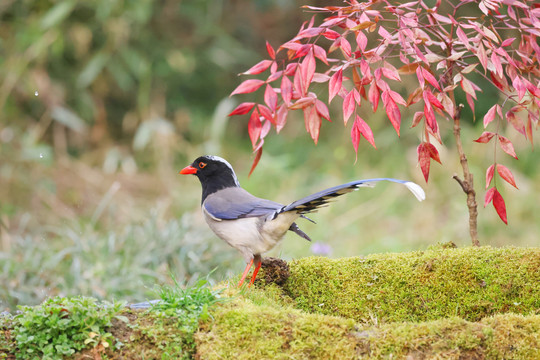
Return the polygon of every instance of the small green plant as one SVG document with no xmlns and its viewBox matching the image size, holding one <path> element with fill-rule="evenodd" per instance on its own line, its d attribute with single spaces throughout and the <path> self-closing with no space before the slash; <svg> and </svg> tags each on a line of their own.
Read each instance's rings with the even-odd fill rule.
<svg viewBox="0 0 540 360">
<path fill-rule="evenodd" d="M 204 321 L 210 319 L 209 307 L 225 300 L 220 296 L 221 290 L 215 290 L 208 287 L 209 283 L 207 279 L 200 279 L 192 286 L 187 287 L 182 285 L 172 276 L 174 284 L 160 287 L 155 290 L 161 301 L 155 302 L 149 312 L 157 318 L 150 329 L 141 329 L 147 336 L 152 337 L 157 333 L 161 331 L 161 327 L 166 328 L 172 326 L 171 321 L 175 322 L 179 332 L 168 335 L 175 337 L 158 343 L 157 345 L 164 353 L 177 358 L 190 359 L 195 351 L 194 334 L 199 329 L 199 321 Z"/>
<path fill-rule="evenodd" d="M 56 359 L 66 356 L 70 356 L 86 347 L 100 347 L 104 349 L 117 346 L 114 338 L 108 330 L 112 320 L 125 305 L 121 303 L 98 303 L 96 299 L 81 297 L 68 298 L 60 297 L 54 297 L 35 307 L 20 306 L 21 313 L 13 318 L 13 323 L 12 335 L 18 348 L 16 359 Z"/>
</svg>

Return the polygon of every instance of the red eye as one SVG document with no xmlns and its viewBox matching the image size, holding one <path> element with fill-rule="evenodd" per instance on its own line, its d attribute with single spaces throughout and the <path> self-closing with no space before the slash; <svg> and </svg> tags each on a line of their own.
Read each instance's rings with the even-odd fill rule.
<svg viewBox="0 0 540 360">
<path fill-rule="evenodd" d="M 202 169 L 206 167 L 207 165 L 207 163 L 201 162 L 200 161 L 199 166 L 201 169 Z"/>
</svg>

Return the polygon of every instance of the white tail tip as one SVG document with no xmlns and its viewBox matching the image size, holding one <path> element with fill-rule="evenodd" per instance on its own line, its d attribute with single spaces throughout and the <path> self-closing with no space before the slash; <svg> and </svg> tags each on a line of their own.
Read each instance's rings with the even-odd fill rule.
<svg viewBox="0 0 540 360">
<path fill-rule="evenodd" d="M 425 200 L 426 196 L 424 191 L 421 186 L 413 182 L 405 182 L 404 184 L 415 196 L 419 201 L 421 201 Z"/>
</svg>

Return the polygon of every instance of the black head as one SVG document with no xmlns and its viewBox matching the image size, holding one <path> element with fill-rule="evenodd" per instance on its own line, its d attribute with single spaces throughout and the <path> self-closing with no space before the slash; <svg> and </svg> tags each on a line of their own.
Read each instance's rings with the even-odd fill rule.
<svg viewBox="0 0 540 360">
<path fill-rule="evenodd" d="M 210 155 L 206 155 L 197 158 L 192 164 L 186 167 L 179 172 L 181 174 L 192 174 L 198 177 L 201 183 L 203 192 L 202 198 L 203 203 L 207 196 L 221 189 L 231 187 L 239 187 L 240 185 L 232 167 L 227 161 L 220 157 Z"/>
</svg>

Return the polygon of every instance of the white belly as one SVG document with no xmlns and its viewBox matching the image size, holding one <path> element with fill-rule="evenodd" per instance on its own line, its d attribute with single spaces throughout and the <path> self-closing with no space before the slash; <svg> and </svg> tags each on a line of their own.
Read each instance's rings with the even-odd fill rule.
<svg viewBox="0 0 540 360">
<path fill-rule="evenodd" d="M 255 256 L 266 252 L 273 248 L 284 236 L 291 225 L 299 216 L 297 213 L 282 213 L 276 219 L 267 221 L 263 218 L 255 217 L 244 218 L 232 220 L 217 220 L 213 218 L 205 211 L 203 206 L 203 212 L 206 222 L 216 235 L 233 247 L 240 251 L 247 263 Z"/>
</svg>

